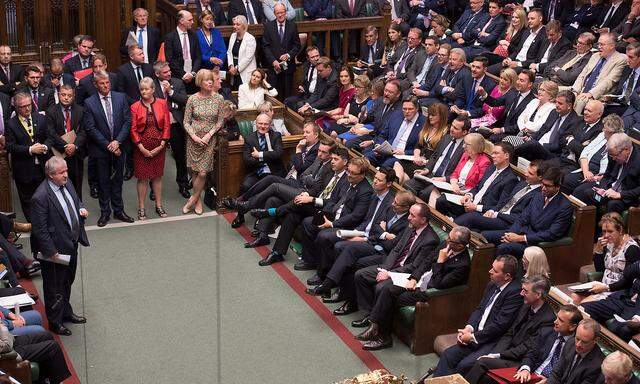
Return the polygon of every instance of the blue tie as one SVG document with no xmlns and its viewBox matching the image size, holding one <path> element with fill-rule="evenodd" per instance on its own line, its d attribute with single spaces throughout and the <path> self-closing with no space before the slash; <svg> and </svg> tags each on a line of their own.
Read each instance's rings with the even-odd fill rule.
<svg viewBox="0 0 640 384">
<path fill-rule="evenodd" d="M 258 134 L 260 150 L 263 151 L 267 150 L 266 149 L 266 139 L 264 135 L 260 134 L 259 136 Z"/>
<path fill-rule="evenodd" d="M 564 337 L 558 335 L 558 344 L 557 342 L 553 351 L 550 362 L 542 369 L 541 375 L 548 378 L 560 358 L 561 350 L 562 352 L 563 343 L 565 342 Z"/>
<path fill-rule="evenodd" d="M 470 92 L 467 98 L 467 101 L 466 110 L 469 111 L 473 103 L 475 96 L 475 92 L 477 84 L 477 79 L 474 79 L 473 84 L 471 88 Z"/>
<path fill-rule="evenodd" d="M 602 69 L 607 59 L 601 58 L 588 77 L 584 85 L 583 89 L 583 93 L 587 93 L 588 92 L 592 89 L 595 84 L 596 80 L 597 80 Z"/>
<path fill-rule="evenodd" d="M 454 138 L 449 146 L 443 160 L 434 174 L 437 177 L 444 176 L 446 171 L 446 169 L 451 160 L 451 157 L 456 146 L 456 142 Z"/>
<path fill-rule="evenodd" d="M 139 48 L 143 49 L 143 36 L 144 28 L 142 28 L 139 30 L 138 37 L 138 44 Z"/>
</svg>

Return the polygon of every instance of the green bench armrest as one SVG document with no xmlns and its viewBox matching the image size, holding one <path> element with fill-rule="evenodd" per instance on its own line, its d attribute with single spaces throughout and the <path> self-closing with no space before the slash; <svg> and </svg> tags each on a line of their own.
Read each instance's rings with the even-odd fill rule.
<svg viewBox="0 0 640 384">
<path fill-rule="evenodd" d="M 571 245 L 573 241 L 574 240 L 570 237 L 564 237 L 552 242 L 542 242 L 538 244 L 540 247 L 544 248 L 549 247 L 560 246 Z"/>
<path fill-rule="evenodd" d="M 461 286 L 457 286 L 450 288 L 445 289 L 441 289 L 431 288 L 427 289 L 426 293 L 428 297 L 434 297 L 464 292 L 468 289 L 468 285 L 459 285 Z"/>
<path fill-rule="evenodd" d="M 591 282 L 594 281 L 601 281 L 603 277 L 603 272 L 594 271 L 592 272 L 588 272 L 587 275 L 587 281 Z"/>
</svg>

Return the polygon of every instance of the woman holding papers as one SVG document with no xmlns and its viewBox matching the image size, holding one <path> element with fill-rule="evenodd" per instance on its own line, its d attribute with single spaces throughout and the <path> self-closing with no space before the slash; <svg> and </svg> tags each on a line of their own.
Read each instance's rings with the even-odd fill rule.
<svg viewBox="0 0 640 384">
<path fill-rule="evenodd" d="M 432 155 L 436 147 L 444 135 L 448 132 L 449 128 L 447 122 L 449 110 L 447 106 L 441 103 L 436 103 L 428 106 L 428 115 L 424 125 L 419 135 L 418 144 L 414 150 L 412 160 L 400 160 L 394 164 L 394 169 L 401 184 L 405 183 L 415 171 L 425 166 L 428 158 Z"/>
<path fill-rule="evenodd" d="M 594 254 L 593 258 L 596 271 L 603 272 L 603 277 L 601 282 L 594 282 L 592 287 L 589 291 L 575 292 L 572 295 L 573 302 L 577 305 L 585 301 L 591 301 L 600 300 L 606 298 L 610 293 L 624 288 L 628 285 L 623 276 L 624 271 L 635 262 L 640 260 L 640 249 L 636 241 L 627 234 L 624 233 L 624 223 L 622 217 L 617 213 L 606 213 L 599 222 L 601 228 L 602 236 L 598 238 L 597 242 L 594 246 Z"/>
</svg>

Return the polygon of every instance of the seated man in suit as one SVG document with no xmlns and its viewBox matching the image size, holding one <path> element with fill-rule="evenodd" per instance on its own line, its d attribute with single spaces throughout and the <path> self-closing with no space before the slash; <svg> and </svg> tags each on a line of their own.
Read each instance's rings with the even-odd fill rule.
<svg viewBox="0 0 640 384">
<path fill-rule="evenodd" d="M 17 92 L 13 99 L 13 103 L 16 110 L 16 115 L 7 121 L 5 128 L 6 150 L 10 154 L 12 175 L 15 182 L 22 210 L 27 221 L 31 222 L 31 198 L 37 187 L 44 179 L 44 164 L 50 156 L 51 141 L 46 118 L 33 110 L 33 103 L 29 93 Z"/>
<path fill-rule="evenodd" d="M 490 18 L 489 14 L 484 9 L 484 0 L 471 0 L 469 3 L 469 8 L 467 8 L 453 25 L 451 37 L 454 40 L 457 47 L 467 46 L 473 44 L 479 36 L 481 30 Z"/>
<path fill-rule="evenodd" d="M 421 263 L 416 269 L 414 263 L 395 269 L 394 272 L 405 273 L 410 273 L 406 287 L 401 287 L 391 284 L 383 284 L 377 296 L 369 318 L 369 327 L 364 331 L 356 336 L 357 340 L 364 341 L 363 350 L 375 350 L 387 348 L 392 346 L 391 333 L 394 313 L 397 307 L 412 306 L 419 302 L 429 301 L 425 291 L 430 288 L 445 289 L 468 283 L 471 262 L 467 248 L 471 235 L 469 229 L 464 227 L 454 227 L 449 233 L 449 237 L 427 256 L 423 258 Z M 432 274 L 426 286 L 420 286 L 421 279 L 428 271 Z"/>
<path fill-rule="evenodd" d="M 617 114 L 622 116 L 630 105 L 631 94 L 640 92 L 640 81 L 638 81 L 640 73 L 640 42 L 635 42 L 630 44 L 626 47 L 627 65 L 622 72 L 620 80 L 611 92 L 612 95 L 616 95 L 616 97 L 608 96 L 604 96 L 603 99 L 606 104 L 605 111 L 605 115 L 612 114 Z"/>
<path fill-rule="evenodd" d="M 475 363 L 478 358 L 490 352 L 501 336 L 506 333 L 515 319 L 523 303 L 523 299 L 520 295 L 521 288 L 520 281 L 514 280 L 518 267 L 518 263 L 515 257 L 503 254 L 495 259 L 489 272 L 490 281 L 478 306 L 470 316 L 465 327 L 459 330 L 457 338 L 458 344 L 448 348 L 442 353 L 433 377 L 445 376 L 456 373 L 465 374 Z"/>
<path fill-rule="evenodd" d="M 36 113 L 45 114 L 48 108 L 56 103 L 54 94 L 55 92 L 52 88 L 46 87 L 42 82 L 43 72 L 37 66 L 28 66 L 25 71 L 25 86 L 18 88 L 18 92 L 28 93 L 31 97 L 33 105 L 33 111 Z"/>
<path fill-rule="evenodd" d="M 135 221 L 125 213 L 122 197 L 124 162 L 123 154 L 129 141 L 129 134 L 131 126 L 131 116 L 125 94 L 118 92 L 112 91 L 108 72 L 102 71 L 94 74 L 93 80 L 98 92 L 86 100 L 83 118 L 84 127 L 89 138 L 88 151 L 89 156 L 94 158 L 98 182 L 99 198 L 101 214 L 96 225 L 101 227 L 107 225 L 113 208 L 115 218 L 121 221 L 130 223 Z"/>
<path fill-rule="evenodd" d="M 574 110 L 575 95 L 571 92 L 567 90 L 559 91 L 555 99 L 556 111 L 552 111 L 546 121 L 539 130 L 535 132 L 530 136 L 524 136 L 525 143 L 519 146 L 515 150 L 515 154 L 516 158 L 522 157 L 531 161 L 538 159 L 547 160 L 560 156 L 566 143 L 564 139 L 567 132 L 571 132 L 578 121 L 578 117 Z"/>
<path fill-rule="evenodd" d="M 129 28 L 122 31 L 122 36 L 120 42 L 119 49 L 121 56 L 130 56 L 128 49 L 129 43 L 134 37 L 139 47 L 143 50 L 144 58 L 144 62 L 153 65 L 157 60 L 161 42 L 162 42 L 159 29 L 148 24 L 149 14 L 147 10 L 143 8 L 136 8 L 133 12 L 134 25 Z M 216 21 L 216 25 L 220 25 Z"/>
<path fill-rule="evenodd" d="M 537 73 L 544 73 L 548 65 L 553 65 L 553 61 L 558 57 L 571 48 L 571 43 L 562 33 L 562 26 L 560 22 L 556 20 L 552 20 L 546 26 L 546 40 L 540 48 L 539 55 L 533 63 L 529 64 L 529 69 Z"/>
<path fill-rule="evenodd" d="M 516 46 L 513 47 L 509 46 L 509 57 L 505 58 L 502 62 L 490 66 L 488 70 L 491 74 L 498 76 L 502 68 L 507 67 L 514 69 L 518 74 L 521 70 L 529 68 L 530 64 L 535 62 L 541 55 L 542 48 L 546 41 L 546 29 L 543 23 L 543 14 L 541 9 L 531 9 L 527 15 L 527 28 L 523 33 Z"/>
<path fill-rule="evenodd" d="M 428 206 L 423 203 L 417 203 L 410 207 L 408 219 L 409 225 L 402 233 L 396 245 L 380 264 L 368 266 L 357 271 L 354 277 L 358 307 L 365 315 L 360 319 L 351 323 L 353 327 L 369 327 L 370 323 L 370 314 L 375 303 L 375 299 L 385 285 L 393 285 L 388 272 L 402 272 L 411 273 L 417 270 L 424 261 L 438 246 L 440 241 L 437 235 L 429 223 L 430 214 Z"/>
<path fill-rule="evenodd" d="M 52 147 L 59 152 L 64 154 L 68 170 L 68 176 L 78 194 L 81 201 L 82 199 L 82 183 L 83 177 L 84 159 L 86 152 L 86 145 L 87 137 L 83 125 L 83 112 L 84 108 L 74 103 L 75 98 L 75 89 L 72 85 L 67 84 L 60 86 L 60 103 L 52 106 L 47 111 L 47 116 Z M 75 139 L 71 142 L 67 142 L 60 137 L 72 131 L 75 132 Z"/>
<path fill-rule="evenodd" d="M 562 172 L 555 167 L 550 167 L 543 173 L 541 192 L 536 194 L 531 200 L 531 204 L 526 207 L 515 223 L 505 230 L 485 231 L 481 233 L 487 240 L 497 246 L 496 255 L 502 255 L 506 254 L 521 257 L 526 247 L 532 245 L 536 245 L 542 242 L 549 242 L 557 240 L 566 234 L 571 224 L 573 208 L 569 200 L 560 193 L 560 187 L 562 179 Z"/>
<path fill-rule="evenodd" d="M 537 160 L 531 162 L 525 174 L 524 180 L 518 182 L 506 197 L 502 197 L 495 208 L 489 209 L 484 212 L 475 211 L 467 212 L 459 216 L 454 220 L 456 224 L 467 227 L 474 231 L 479 232 L 490 230 L 494 230 L 505 229 L 512 225 L 532 199 L 541 183 L 542 176 L 549 165 Z"/>
<path fill-rule="evenodd" d="M 251 212 L 256 218 L 277 217 L 283 218 L 281 229 L 270 254 L 263 260 L 259 262 L 260 267 L 283 261 L 295 231 L 305 218 L 313 215 L 320 210 L 331 210 L 341 199 L 349 185 L 346 175 L 349 158 L 349 151 L 343 148 L 336 148 L 331 155 L 331 177 L 317 197 L 306 191 L 299 194 L 291 201 L 277 207 L 264 210 L 255 210 Z"/>
<path fill-rule="evenodd" d="M 488 354 L 479 358 L 464 378 L 470 383 L 478 383 L 486 374 L 487 370 L 513 366 L 517 366 L 517 362 L 523 358 L 528 351 L 529 346 L 533 344 L 542 329 L 549 328 L 553 325 L 556 316 L 553 309 L 545 299 L 551 287 L 550 281 L 545 277 L 535 275 L 526 277 L 522 281 L 522 290 L 520 294 L 523 298 L 524 304 L 520 309 L 510 328 L 498 341 Z"/>
<path fill-rule="evenodd" d="M 613 33 L 605 33 L 598 38 L 599 54 L 594 54 L 581 72 L 572 86 L 572 91 L 577 94 L 577 99 L 575 107 L 576 112 L 580 114 L 588 101 L 592 99 L 599 100 L 605 95 L 610 94 L 616 83 L 620 80 L 622 72 L 627 62 L 626 55 L 616 51 L 616 35 Z"/>
<path fill-rule="evenodd" d="M 338 256 L 321 285 L 328 286 L 339 286 L 335 294 L 328 298 L 323 297 L 323 302 L 330 303 L 345 301 L 342 305 L 333 311 L 333 315 L 340 316 L 345 315 L 358 311 L 354 281 L 354 275 L 357 270 L 366 266 L 382 263 L 387 254 L 392 250 L 400 239 L 401 234 L 408 225 L 408 211 L 416 202 L 415 196 L 408 191 L 400 191 L 395 196 L 386 216 L 379 216 L 381 220 L 372 224 L 367 237 L 357 237 L 337 242 L 334 248 Z M 324 288 L 318 288 L 321 292 Z"/>
<path fill-rule="evenodd" d="M 316 67 L 317 63 L 321 56 L 318 47 L 313 45 L 306 48 L 307 61 L 303 65 L 302 72 L 304 76 L 301 85 L 298 85 L 297 94 L 286 98 L 284 102 L 288 108 L 296 110 L 305 103 L 304 102 L 314 94 L 318 81 L 320 81 Z"/>
<path fill-rule="evenodd" d="M 359 145 L 364 155 L 374 166 L 392 167 L 397 160 L 393 155 L 397 154 L 402 155 L 412 155 L 415 147 L 418 141 L 418 136 L 425 122 L 426 118 L 420 113 L 417 98 L 413 97 L 409 97 L 402 102 L 402 113 L 397 112 L 391 115 L 389 119 L 385 124 L 383 129 L 371 140 L 364 141 Z M 389 153 L 387 144 L 390 144 L 392 154 Z"/>
<path fill-rule="evenodd" d="M 63 67 L 64 65 L 61 59 L 57 58 L 50 59 L 50 66 L 49 73 L 45 74 L 42 80 L 45 87 L 50 88 L 54 90 L 54 99 L 56 104 L 60 103 L 59 98 L 60 87 L 64 85 L 68 85 L 74 88 L 76 87 L 76 82 L 73 76 L 67 73 L 63 73 Z"/>
<path fill-rule="evenodd" d="M 0 92 L 1 92 L 11 97 L 14 95 L 16 87 L 24 80 L 24 70 L 22 66 L 23 65 L 12 63 L 12 49 L 7 45 L 0 45 L 0 68 L 2 69 L 0 72 Z"/>
<path fill-rule="evenodd" d="M 624 384 L 636 384 L 640 383 L 640 379 L 636 377 L 633 371 L 633 363 L 630 357 L 626 353 L 619 351 L 615 351 L 605 357 L 601 365 L 601 370 L 602 372 L 597 382 L 599 383 Z"/>
<path fill-rule="evenodd" d="M 331 60 L 327 57 L 322 56 L 318 59 L 315 67 L 318 75 L 317 83 L 314 92 L 306 99 L 299 102 L 297 110 L 299 114 L 313 113 L 313 109 L 322 110 L 329 110 L 338 106 L 338 99 L 340 90 L 340 86 L 338 80 L 338 71 L 334 69 Z"/>
<path fill-rule="evenodd" d="M 561 139 L 564 145 L 559 158 L 561 169 L 566 173 L 579 168 L 578 160 L 582 152 L 602 131 L 602 125 L 601 118 L 604 111 L 604 107 L 603 103 L 597 100 L 590 100 L 584 109 L 583 121 L 578 120 L 577 123 L 574 123 L 573 129 L 568 129 Z"/>
<path fill-rule="evenodd" d="M 462 205 L 458 205 L 447 200 L 444 194 L 439 197 L 436 202 L 436 209 L 443 214 L 448 216 L 457 217 L 467 212 L 478 212 L 483 213 L 491 210 L 495 210 L 507 203 L 512 190 L 518 181 L 515 173 L 511 170 L 510 163 L 514 150 L 512 144 L 505 142 L 499 142 L 493 146 L 491 155 L 493 164 L 485 172 L 480 182 L 470 191 L 463 196 L 461 200 Z"/>
<path fill-rule="evenodd" d="M 408 69 L 416 62 L 416 65 L 420 65 L 424 62 L 425 56 L 425 52 L 422 44 L 422 31 L 416 28 L 411 28 L 407 36 L 407 44 L 406 49 L 403 50 L 397 49 L 390 61 L 396 64 L 385 74 L 386 81 L 395 79 L 402 80 L 406 78 Z"/>
<path fill-rule="evenodd" d="M 582 183 L 588 183 L 600 181 L 608 168 L 609 158 L 606 147 L 606 143 L 613 134 L 624 132 L 624 124 L 621 118 L 616 115 L 609 115 L 602 120 L 602 131 L 581 151 L 578 161 L 580 167 L 564 175 L 562 191 L 567 194 L 572 194 L 576 188 L 581 186 Z"/>
<path fill-rule="evenodd" d="M 432 39 L 434 45 L 438 44 L 439 47 L 436 54 L 435 61 L 433 61 L 426 73 L 420 78 L 416 76 L 416 81 L 412 83 L 411 88 L 407 89 L 407 93 L 416 96 L 420 99 L 429 97 L 433 92 L 433 88 L 443 80 L 445 73 L 448 68 L 450 56 L 451 46 L 448 44 L 441 44 L 436 37 L 431 36 L 425 39 L 425 43 L 427 51 L 429 50 L 428 43 L 429 39 Z M 425 66 L 427 62 L 427 59 L 425 59 Z M 411 73 L 407 75 L 409 77 Z"/>
<path fill-rule="evenodd" d="M 316 216 L 307 217 L 302 220 L 302 229 L 300 239 L 302 250 L 301 261 L 296 265 L 300 271 L 318 267 L 320 275 L 324 275 L 327 270 L 322 270 L 324 266 L 320 265 L 322 253 L 322 248 L 331 247 L 338 241 L 337 230 L 342 229 L 354 229 L 364 219 L 374 192 L 373 188 L 365 176 L 368 170 L 369 164 L 365 159 L 352 157 L 349 161 L 346 174 L 347 185 L 343 190 L 339 200 L 332 205 L 322 207 L 322 211 Z M 387 182 L 378 183 L 379 187 Z M 318 217 L 322 219 L 317 221 Z"/>
<path fill-rule="evenodd" d="M 393 185 L 397 180 L 393 169 L 387 168 L 380 168 L 376 173 L 372 181 L 373 195 L 363 220 L 354 227 L 354 230 L 364 232 L 364 236 L 357 236 L 355 241 L 366 241 L 371 235 L 371 230 L 375 230 L 379 228 L 379 223 L 386 218 L 391 210 L 394 193 L 391 189 Z M 327 278 L 327 274 L 332 267 L 339 254 L 334 250 L 334 246 L 344 238 L 337 235 L 337 232 L 330 229 L 325 229 L 319 234 L 314 243 L 317 247 L 318 251 L 313 253 L 319 256 L 318 260 L 316 276 L 308 280 L 308 285 L 316 285 L 316 287 L 311 289 L 307 289 L 307 293 L 317 295 L 328 293 L 335 287 L 337 282 Z M 310 264 L 309 267 L 314 267 L 314 264 Z M 348 237 L 343 240 L 349 240 Z M 307 265 L 306 261 L 303 265 Z"/>
<path fill-rule="evenodd" d="M 607 140 L 606 149 L 611 160 L 602 178 L 597 182 L 588 182 L 581 185 L 574 191 L 574 195 L 579 199 L 588 204 L 605 206 L 607 212 L 616 212 L 621 213 L 636 203 L 640 194 L 640 147 L 632 142 L 631 138 L 624 133 L 615 133 Z"/>
<path fill-rule="evenodd" d="M 573 305 L 563 305 L 558 310 L 557 315 L 551 314 L 555 319 L 552 326 L 542 324 L 535 331 L 530 333 L 530 338 L 520 345 L 514 345 L 508 350 L 499 350 L 500 341 L 496 346 L 497 351 L 480 358 L 474 365 L 465 378 L 470 384 L 488 383 L 493 382 L 486 374 L 488 370 L 511 367 L 519 367 L 515 378 L 525 383 L 529 381 L 533 372 L 548 379 L 554 367 L 558 365 L 563 349 L 574 342 L 574 334 L 579 323 L 583 318 L 579 309 Z M 506 334 L 501 340 L 509 341 Z M 529 305 L 523 306 L 529 310 Z M 541 277 L 532 277 L 537 280 Z"/>
<path fill-rule="evenodd" d="M 478 56 L 473 59 L 471 65 L 471 77 L 472 81 L 464 88 L 465 96 L 465 103 L 462 107 L 455 104 L 450 107 L 451 113 L 476 118 L 483 116 L 485 112 L 483 110 L 483 101 L 477 94 L 477 90 L 481 87 L 484 92 L 491 93 L 496 85 L 496 83 L 486 75 L 486 70 L 489 62 L 487 58 L 482 56 Z"/>
<path fill-rule="evenodd" d="M 373 26 L 367 26 L 364 30 L 364 36 L 365 44 L 362 45 L 360 54 L 356 63 L 356 67 L 358 68 L 357 73 L 361 74 L 369 71 L 373 74 L 379 73 L 379 68 L 384 50 L 384 42 L 379 36 L 377 27 Z"/>
<path fill-rule="evenodd" d="M 442 75 L 442 79 L 429 90 L 429 96 L 425 98 L 420 98 L 420 105 L 427 106 L 439 102 L 443 103 L 451 107 L 455 105 L 459 108 L 464 108 L 466 105 L 467 95 L 470 91 L 472 82 L 471 74 L 470 70 L 466 67 L 466 56 L 464 52 L 461 48 L 453 48 L 450 52 L 448 67 Z"/>
<path fill-rule="evenodd" d="M 425 83 L 426 79 L 435 72 L 438 67 L 437 53 L 440 48 L 440 45 L 437 39 L 433 36 L 427 36 L 424 40 L 424 45 L 425 49 L 421 55 L 423 57 L 414 60 L 408 69 L 405 77 L 400 83 L 403 90 L 403 95 L 406 97 L 413 94 L 413 89 L 418 88 Z"/>
<path fill-rule="evenodd" d="M 245 176 L 240 188 L 240 195 L 248 190 L 260 180 L 268 175 L 273 175 L 281 177 L 285 176 L 284 166 L 282 162 L 283 149 L 281 133 L 271 131 L 271 118 L 265 114 L 260 114 L 256 119 L 256 126 L 257 130 L 248 136 L 245 140 L 243 152 L 243 158 L 245 166 Z"/>
<path fill-rule="evenodd" d="M 464 151 L 464 137 L 469 133 L 470 125 L 470 120 L 463 116 L 458 116 L 451 124 L 449 134 L 445 135 L 439 142 L 423 169 L 415 171 L 418 174 L 439 180 L 448 182 L 451 175 L 454 171 Z M 417 177 L 414 177 L 405 183 L 405 188 L 412 191 L 416 194 L 424 201 L 428 201 L 432 190 L 434 187 L 429 183 Z"/>
<path fill-rule="evenodd" d="M 501 141 L 506 135 L 516 135 L 519 131 L 517 121 L 519 116 L 525 109 L 529 102 L 535 98 L 532 88 L 535 80 L 535 75 L 532 71 L 525 69 L 520 72 L 517 79 L 515 89 L 511 89 L 502 96 L 496 99 L 492 97 L 483 88 L 478 88 L 476 92 L 481 99 L 490 106 L 506 106 L 507 108 L 500 118 L 491 129 L 491 133 L 479 132 L 494 143 Z"/>
<path fill-rule="evenodd" d="M 95 43 L 94 37 L 87 35 L 81 35 L 81 37 L 78 41 L 76 48 L 78 54 L 68 59 L 65 63 L 64 68 L 64 72 L 75 76 L 76 71 L 77 72 L 91 67 L 93 56 L 93 50 Z"/>
<path fill-rule="evenodd" d="M 549 62 L 545 65 L 538 68 L 537 75 L 544 79 L 552 80 L 560 86 L 571 86 L 588 62 L 592 55 L 591 51 L 597 38 L 590 32 L 585 32 L 579 35 L 575 48 L 570 50 L 566 49 L 564 53 L 560 52 L 556 55 L 551 57 Z"/>
<path fill-rule="evenodd" d="M 507 27 L 507 23 L 502 15 L 502 2 L 495 0 L 488 1 L 488 10 L 489 18 L 483 26 L 478 25 L 478 34 L 476 39 L 469 44 L 465 44 L 463 48 L 468 57 L 473 57 L 484 54 L 486 52 L 493 52 L 503 34 Z"/>
</svg>

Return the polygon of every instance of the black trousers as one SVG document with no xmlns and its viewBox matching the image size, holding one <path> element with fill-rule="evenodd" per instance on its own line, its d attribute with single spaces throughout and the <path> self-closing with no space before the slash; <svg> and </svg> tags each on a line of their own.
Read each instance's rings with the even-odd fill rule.
<svg viewBox="0 0 640 384">
<path fill-rule="evenodd" d="M 315 208 L 310 204 L 296 206 L 292 201 L 286 204 L 277 208 L 277 215 L 284 218 L 282 222 L 279 234 L 274 244 L 273 250 L 283 255 L 285 255 L 295 232 L 298 227 L 306 217 L 313 215 Z"/>
<path fill-rule="evenodd" d="M 171 136 L 169 140 L 171 151 L 176 167 L 176 182 L 180 187 L 188 185 L 188 173 L 186 163 L 186 149 L 185 132 L 181 123 L 173 123 L 171 126 Z"/>
<path fill-rule="evenodd" d="M 630 300 L 630 296 L 624 291 L 617 291 L 608 296 L 606 299 L 587 302 L 582 304 L 586 312 L 595 320 L 603 324 L 614 317 L 615 313 L 625 319 L 629 319 L 635 315 L 640 313 L 640 303 L 635 303 Z M 638 330 L 632 330 L 625 324 L 615 320 L 607 327 L 614 333 L 628 343 Z"/>
<path fill-rule="evenodd" d="M 43 179 L 33 181 L 24 183 L 15 181 L 16 185 L 19 199 L 23 213 L 27 221 L 31 223 L 31 199 L 35 191 L 41 183 Z"/>
<path fill-rule="evenodd" d="M 463 206 L 449 202 L 443 194 L 437 198 L 436 203 L 436 209 L 443 214 L 447 216 L 450 216 L 455 218 L 465 213 L 465 210 Z"/>
<path fill-rule="evenodd" d="M 65 158 L 67 164 L 68 170 L 68 176 L 73 185 L 80 200 L 82 200 L 82 190 L 84 170 L 84 158 L 76 155 L 69 157 Z"/>
<path fill-rule="evenodd" d="M 302 260 L 313 265 L 319 265 L 321 257 L 321 254 L 316 241 L 320 234 L 326 231 L 332 231 L 334 237 L 336 229 L 332 228 L 328 229 L 320 229 L 317 225 L 313 224 L 313 215 L 305 218 L 301 221 L 302 227 L 301 235 L 299 240 L 302 247 L 302 254 L 301 256 Z"/>
<path fill-rule="evenodd" d="M 8 271 L 7 275 L 12 286 L 13 285 L 17 285 L 17 279 L 14 272 L 21 272 L 33 262 L 32 260 L 28 258 L 17 249 L 14 244 L 10 243 L 4 236 L 0 236 L 0 254 L 4 254 L 5 258 L 0 258 L 0 262 L 6 266 Z M 4 263 L 8 261 L 8 265 Z M 16 284 L 12 283 L 13 280 Z M 32 244 L 32 249 L 34 248 Z"/>
<path fill-rule="evenodd" d="M 98 182 L 99 200 L 101 215 L 109 216 L 113 210 L 116 214 L 124 211 L 124 204 L 122 198 L 123 175 L 125 163 L 124 152 L 119 156 L 112 155 L 108 157 L 100 157 L 95 159 Z"/>
<path fill-rule="evenodd" d="M 290 96 L 292 92 L 293 82 L 293 72 L 289 73 L 285 72 L 278 73 L 277 75 L 272 66 L 268 73 L 269 82 L 277 89 L 278 93 L 277 99 L 283 101 Z M 290 63 L 288 65 L 294 65 L 296 64 Z"/>
<path fill-rule="evenodd" d="M 478 359 L 466 375 L 465 378 L 470 384 L 491 383 L 495 383 L 492 379 L 488 378 L 487 373 L 489 370 L 496 369 L 514 367 L 520 367 L 520 362 L 513 361 L 499 358 L 488 358 L 484 357 L 479 359 Z"/>
<path fill-rule="evenodd" d="M 31 333 L 14 337 L 14 349 L 19 353 L 22 358 L 39 364 L 41 379 L 48 379 L 50 384 L 55 384 L 60 383 L 70 377 L 71 375 L 65 360 L 64 355 L 59 345 L 50 333 L 45 331 Z"/>
<path fill-rule="evenodd" d="M 404 186 L 425 202 L 428 202 L 431 193 L 435 187 L 430 183 L 414 178 L 412 178 L 406 182 Z"/>
<path fill-rule="evenodd" d="M 473 231 L 479 232 L 493 230 L 499 230 L 506 229 L 512 224 L 501 218 L 493 218 L 485 217 L 482 213 L 478 212 L 467 212 L 458 217 L 454 220 L 456 224 L 467 227 Z"/>
<path fill-rule="evenodd" d="M 597 186 L 596 183 L 590 182 L 579 184 L 579 186 L 574 190 L 573 195 L 588 205 L 600 206 L 604 205 L 606 208 L 606 212 L 617 212 L 621 214 L 633 204 L 633 202 L 628 200 L 620 199 L 616 200 L 603 197 L 598 201 L 595 196 L 595 193 L 592 188 Z"/>
<path fill-rule="evenodd" d="M 375 280 L 378 273 L 378 265 L 372 265 L 358 270 L 355 274 L 354 278 L 358 305 L 359 309 L 370 314 L 377 298 L 385 286 L 393 284 L 390 278 L 379 283 Z"/>
<path fill-rule="evenodd" d="M 91 188 L 93 187 L 98 188 L 98 178 L 96 168 L 96 161 L 94 157 L 89 156 L 88 158 L 87 165 L 88 183 Z"/>
<path fill-rule="evenodd" d="M 337 236 L 338 229 L 334 228 L 328 228 L 320 231 L 314 243 L 314 248 L 319 250 L 319 255 L 318 276 L 324 279 L 335 262 L 338 255 L 335 249 L 335 245 L 343 240 Z"/>
<path fill-rule="evenodd" d="M 432 377 L 439 377 L 458 373 L 465 376 L 467 373 L 473 366 L 479 357 L 491 352 L 495 344 L 493 341 L 489 343 L 480 345 L 463 345 L 457 344 L 446 349 L 441 356 L 435 371 Z"/>
<path fill-rule="evenodd" d="M 244 195 L 247 191 L 262 179 L 265 177 L 269 176 L 269 174 L 258 175 L 255 171 L 250 173 L 246 174 L 243 181 L 240 186 L 239 191 L 240 195 Z"/>
<path fill-rule="evenodd" d="M 69 265 L 58 264 L 44 259 L 41 263 L 41 271 L 43 282 L 45 309 L 49 325 L 59 325 L 63 323 L 64 318 L 71 316 L 73 311 L 70 301 L 71 288 L 75 278 L 77 263 L 77 243 L 74 252 L 71 256 L 71 260 Z"/>
<path fill-rule="evenodd" d="M 539 159 L 544 160 L 553 159 L 554 155 L 546 149 L 538 142 L 534 140 L 531 140 L 519 146 L 515 150 L 515 158 L 522 157 L 531 161 Z"/>
<path fill-rule="evenodd" d="M 582 171 L 574 173 L 570 172 L 564 175 L 562 180 L 563 180 L 561 187 L 561 192 L 568 194 L 572 194 L 576 188 L 580 186 L 584 178 Z"/>
<path fill-rule="evenodd" d="M 287 187 L 294 188 L 301 192 L 301 185 L 297 180 L 293 179 L 286 179 L 282 177 L 274 175 L 267 175 L 261 179 L 252 186 L 240 196 L 243 200 L 247 201 L 251 201 L 251 198 L 259 195 L 273 185 L 283 185 Z M 274 193 L 274 191 L 271 191 L 270 194 Z M 260 197 L 261 199 L 265 197 Z"/>
<path fill-rule="evenodd" d="M 347 272 L 352 270 L 358 261 L 360 259 L 367 256 L 374 255 L 379 253 L 371 243 L 367 241 L 362 242 L 346 241 L 339 241 L 334 245 L 335 254 L 338 255 L 328 272 L 326 277 L 330 279 L 337 284 L 341 282 L 343 277 Z"/>
<path fill-rule="evenodd" d="M 384 254 L 375 254 L 359 258 L 351 269 L 345 270 L 339 285 L 341 293 L 346 300 L 357 304 L 357 298 L 355 278 L 355 274 L 360 270 L 372 266 L 376 267 L 384 261 Z M 368 313 L 370 309 L 366 311 Z"/>
<path fill-rule="evenodd" d="M 370 320 L 379 325 L 380 332 L 384 334 L 390 334 L 392 329 L 394 312 L 397 307 L 412 306 L 419 302 L 428 300 L 426 293 L 418 289 L 412 291 L 388 283 L 382 285 L 378 293 L 373 307 L 370 314 Z"/>
</svg>

